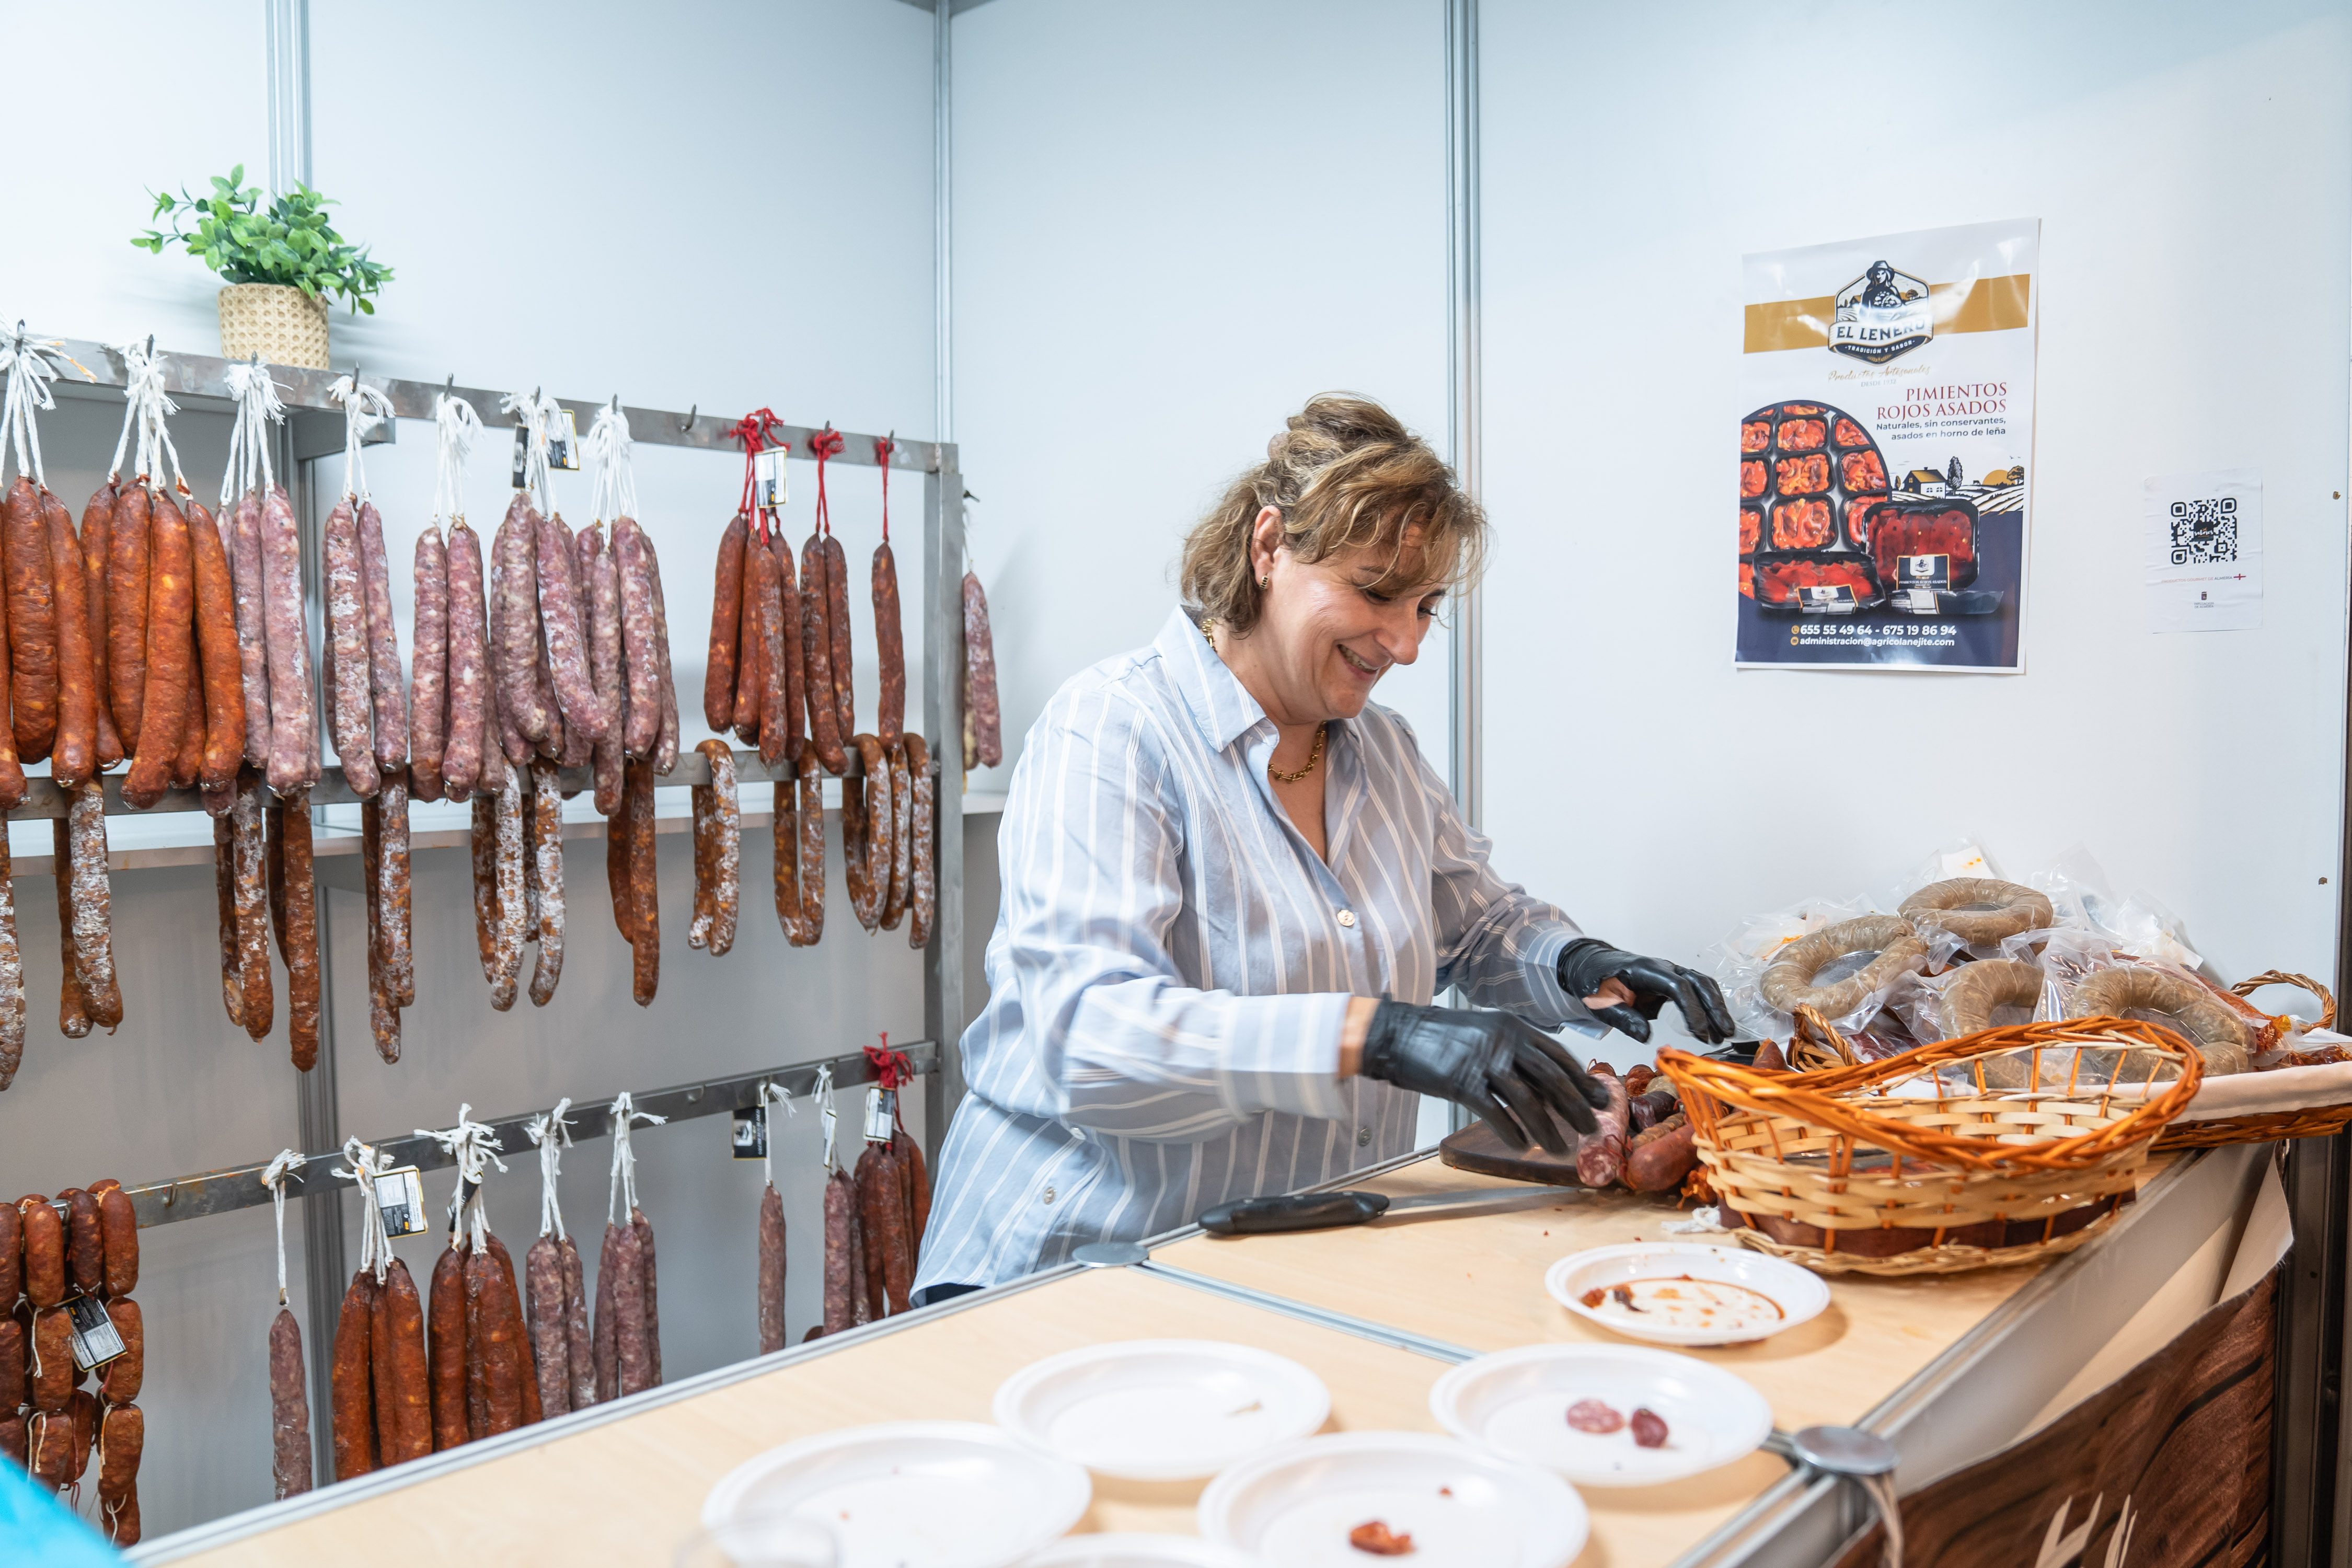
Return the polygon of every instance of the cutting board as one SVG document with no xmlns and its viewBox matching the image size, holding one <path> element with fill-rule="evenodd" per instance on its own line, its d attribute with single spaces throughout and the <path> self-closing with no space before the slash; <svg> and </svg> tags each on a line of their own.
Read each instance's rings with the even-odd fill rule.
<svg viewBox="0 0 2352 1568">
<path fill-rule="evenodd" d="M 1505 1143 L 1483 1119 L 1445 1137 L 1439 1144 L 1440 1159 L 1448 1166 L 1506 1179 L 1563 1186 L 1584 1186 L 1577 1175 L 1573 1152 L 1555 1158 L 1538 1146 L 1529 1150 L 1517 1150 Z"/>
</svg>

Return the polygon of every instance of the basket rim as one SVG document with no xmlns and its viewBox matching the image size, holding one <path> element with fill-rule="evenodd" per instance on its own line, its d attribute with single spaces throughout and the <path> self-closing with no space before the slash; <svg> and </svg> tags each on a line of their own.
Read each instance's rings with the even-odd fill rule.
<svg viewBox="0 0 2352 1568">
<path fill-rule="evenodd" d="M 1922 1162 L 1974 1171 L 2080 1169 L 2103 1163 L 2124 1150 L 2156 1137 L 2195 1096 L 2204 1070 L 2201 1056 L 2174 1031 L 2147 1021 L 2096 1016 L 2032 1024 L 2002 1026 L 1926 1045 L 1878 1060 L 1803 1074 L 1771 1073 L 1669 1047 L 1658 1052 L 1657 1065 L 1681 1094 L 1701 1138 L 1716 1135 L 1717 1101 L 1763 1116 L 1798 1121 Z M 1854 1092 L 1947 1064 L 2049 1047 L 2084 1045 L 2159 1051 L 2179 1065 L 2179 1076 L 2163 1093 L 2132 1101 L 2120 1117 L 2105 1126 L 2036 1143 L 2001 1142 L 1943 1132 L 1852 1104 Z M 2035 1091 L 2014 1091 L 2012 1098 L 2026 1099 Z M 1978 1091 L 1998 1098 L 2004 1090 Z"/>
</svg>

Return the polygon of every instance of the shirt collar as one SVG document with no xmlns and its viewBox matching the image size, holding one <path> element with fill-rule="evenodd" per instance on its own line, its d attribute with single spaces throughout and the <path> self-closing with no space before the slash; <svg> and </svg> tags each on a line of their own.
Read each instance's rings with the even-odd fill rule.
<svg viewBox="0 0 2352 1568">
<path fill-rule="evenodd" d="M 1221 752 L 1267 719 L 1263 710 L 1218 655 L 1181 605 L 1173 609 L 1154 642 L 1197 727 L 1213 752 Z"/>
</svg>

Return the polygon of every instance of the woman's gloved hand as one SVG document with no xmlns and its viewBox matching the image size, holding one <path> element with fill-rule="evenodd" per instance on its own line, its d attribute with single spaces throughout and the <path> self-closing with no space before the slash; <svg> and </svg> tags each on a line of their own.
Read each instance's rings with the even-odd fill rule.
<svg viewBox="0 0 2352 1568">
<path fill-rule="evenodd" d="M 1383 998 L 1371 1016 L 1361 1052 L 1360 1073 L 1460 1104 L 1479 1114 L 1510 1147 L 1522 1150 L 1538 1143 L 1554 1155 L 1565 1155 L 1571 1147 L 1553 1121 L 1557 1117 L 1585 1134 L 1596 1130 L 1594 1108 L 1607 1105 L 1608 1096 L 1568 1050 L 1514 1015 L 1412 1005 Z"/>
<path fill-rule="evenodd" d="M 1692 1036 L 1711 1046 L 1733 1037 L 1737 1031 L 1717 981 L 1705 973 L 1666 961 L 1624 952 L 1596 939 L 1584 938 L 1570 942 L 1558 960 L 1559 983 L 1570 995 L 1581 999 L 1601 994 L 1604 984 L 1613 980 L 1631 994 L 1631 1003 L 1592 1007 L 1593 1016 L 1641 1043 L 1651 1037 L 1650 1023 L 1668 999 L 1675 1002 Z"/>
</svg>

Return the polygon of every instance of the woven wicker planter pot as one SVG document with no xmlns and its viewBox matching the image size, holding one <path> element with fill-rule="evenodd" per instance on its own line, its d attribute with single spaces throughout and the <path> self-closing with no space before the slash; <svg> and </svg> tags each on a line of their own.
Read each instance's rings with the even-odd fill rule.
<svg viewBox="0 0 2352 1568">
<path fill-rule="evenodd" d="M 326 369 L 329 365 L 328 307 L 324 299 L 312 299 L 290 285 L 236 284 L 221 288 L 218 299 L 223 358 L 246 361 L 257 353 L 265 363 L 299 367 Z"/>
</svg>

